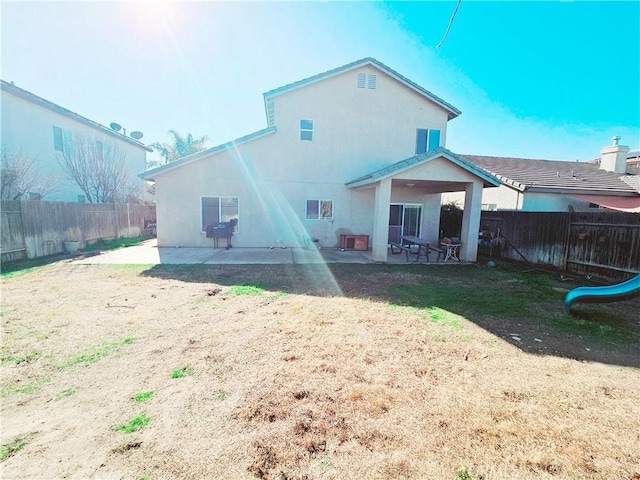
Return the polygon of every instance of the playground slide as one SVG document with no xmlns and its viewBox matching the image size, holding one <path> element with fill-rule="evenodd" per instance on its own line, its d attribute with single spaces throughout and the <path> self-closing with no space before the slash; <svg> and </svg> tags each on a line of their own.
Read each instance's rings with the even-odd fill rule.
<svg viewBox="0 0 640 480">
<path fill-rule="evenodd" d="M 579 287 L 572 290 L 566 295 L 564 303 L 564 310 L 565 314 L 570 314 L 571 305 L 575 302 L 604 303 L 612 302 L 626 299 L 640 294 L 640 275 L 623 282 L 615 285 L 596 287 Z"/>
</svg>

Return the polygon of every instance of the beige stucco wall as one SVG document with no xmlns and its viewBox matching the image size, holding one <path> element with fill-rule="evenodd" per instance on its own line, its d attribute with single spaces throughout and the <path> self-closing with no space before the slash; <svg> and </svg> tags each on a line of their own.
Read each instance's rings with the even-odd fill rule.
<svg viewBox="0 0 640 480">
<path fill-rule="evenodd" d="M 321 179 L 328 181 L 345 182 L 414 155 L 416 143 L 416 128 L 432 128 L 441 130 L 440 146 L 445 146 L 447 119 L 447 112 L 373 67 L 365 67 L 274 97 L 274 116 L 279 138 L 279 145 L 283 154 L 296 156 L 299 160 L 297 165 L 300 176 L 306 179 Z M 314 120 L 314 142 L 299 141 L 299 123 L 301 119 Z M 356 88 L 357 73 L 377 74 L 377 88 L 373 90 Z"/>
<path fill-rule="evenodd" d="M 35 160 L 42 175 L 52 179 L 57 189 L 44 199 L 51 200 L 76 202 L 83 192 L 63 175 L 57 163 L 53 137 L 53 125 L 69 131 L 74 135 L 81 135 L 103 142 L 104 144 L 113 143 L 126 155 L 126 161 L 132 181 L 138 183 L 143 192 L 145 183 L 136 176 L 146 169 L 146 150 L 119 139 L 115 136 L 108 134 L 28 101 L 9 92 L 1 90 L 1 111 L 0 136 L 3 146 L 9 154 L 21 153 Z"/>
<path fill-rule="evenodd" d="M 352 192 L 344 186 L 344 182 L 309 182 L 295 173 L 287 176 L 284 169 L 278 177 L 269 166 L 282 161 L 277 149 L 277 133 L 234 149 L 156 177 L 156 195 L 158 222 L 158 241 L 161 246 L 209 246 L 213 243 L 201 230 L 201 196 L 233 196 L 239 198 L 239 218 L 238 231 L 234 236 L 233 245 L 241 247 L 299 246 L 304 244 L 305 238 L 319 238 L 321 246 L 336 246 L 336 232 L 366 234 L 371 230 L 371 216 L 364 213 L 371 203 L 371 194 L 367 192 Z M 330 220 L 306 220 L 305 215 L 307 199 L 325 199 L 334 201 L 334 218 Z M 289 168 L 294 170 L 296 165 L 290 164 Z"/>
<path fill-rule="evenodd" d="M 341 75 L 274 97 L 274 106 L 276 132 L 156 176 L 156 193 L 158 224 L 158 241 L 160 246 L 211 246 L 212 242 L 201 230 L 201 196 L 237 196 L 239 200 L 239 226 L 232 244 L 239 247 L 293 246 L 304 245 L 305 238 L 318 238 L 322 247 L 336 246 L 340 233 L 372 235 L 375 188 L 351 190 L 344 183 L 415 154 L 416 128 L 437 128 L 441 130 L 441 147 L 446 139 L 447 112 L 375 69 L 368 67 Z M 307 199 L 333 199 L 333 220 L 308 220 L 304 217 Z M 436 233 L 438 227 L 434 212 L 439 212 L 439 195 L 428 196 L 413 191 L 407 201 L 423 202 L 425 206 L 425 221 Z M 377 90 L 356 89 L 357 72 L 377 74 Z M 314 138 L 312 142 L 300 140 L 299 123 L 301 119 L 314 120 Z"/>
</svg>

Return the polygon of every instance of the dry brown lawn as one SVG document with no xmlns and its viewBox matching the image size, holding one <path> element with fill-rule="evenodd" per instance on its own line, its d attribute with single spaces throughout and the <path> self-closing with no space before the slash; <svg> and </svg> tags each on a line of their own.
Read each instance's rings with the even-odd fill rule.
<svg viewBox="0 0 640 480">
<path fill-rule="evenodd" d="M 640 479 L 640 363 L 638 300 L 578 308 L 578 326 L 610 317 L 617 321 L 597 330 L 609 335 L 585 335 L 553 326 L 561 317 L 563 293 L 552 283 L 542 296 L 518 271 L 477 267 L 376 266 L 335 266 L 332 273 L 319 266 L 123 267 L 78 265 L 65 261 L 2 279 L 2 460 L 1 478 L 189 479 L 194 478 L 247 479 Z M 397 295 L 432 285 L 452 293 L 452 299 L 412 302 Z M 150 422 L 131 434 L 111 429 L 145 415 Z M 514 302 L 513 314 L 500 309 L 502 295 Z M 146 402 L 134 401 L 141 392 L 154 392 Z M 474 305 L 479 298 L 490 306 L 486 312 Z M 171 378 L 178 369 L 187 372 L 183 378 Z M 483 278 L 491 288 L 484 296 Z"/>
</svg>

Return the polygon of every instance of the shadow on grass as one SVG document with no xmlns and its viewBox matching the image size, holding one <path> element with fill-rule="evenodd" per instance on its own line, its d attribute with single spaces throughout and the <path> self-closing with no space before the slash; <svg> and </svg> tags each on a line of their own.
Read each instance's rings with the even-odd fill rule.
<svg viewBox="0 0 640 480">
<path fill-rule="evenodd" d="M 272 291 L 330 297 L 338 295 L 355 298 L 367 298 L 391 304 L 423 309 L 433 317 L 434 310 L 443 310 L 463 317 L 526 352 L 636 367 L 640 367 L 640 299 L 608 304 L 578 305 L 571 316 L 565 316 L 562 311 L 564 295 L 575 286 L 558 282 L 550 273 L 538 272 L 522 273 L 521 268 L 507 265 L 496 269 L 477 265 L 457 266 L 331 264 L 327 265 L 158 265 L 142 272 L 143 276 L 226 286 L 244 285 Z"/>
<path fill-rule="evenodd" d="M 74 257 L 75 256 L 65 253 L 62 253 L 41 257 L 10 262 L 3 262 L 1 266 L 1 277 L 9 277 L 14 275 L 28 272 L 39 267 L 45 266 L 56 262 Z"/>
<path fill-rule="evenodd" d="M 143 242 L 153 237 L 149 235 L 141 235 L 143 236 L 131 237 L 125 237 L 108 240 L 101 239 L 94 243 L 88 245 L 80 251 L 82 252 L 109 251 L 127 247 L 140 245 Z"/>
</svg>

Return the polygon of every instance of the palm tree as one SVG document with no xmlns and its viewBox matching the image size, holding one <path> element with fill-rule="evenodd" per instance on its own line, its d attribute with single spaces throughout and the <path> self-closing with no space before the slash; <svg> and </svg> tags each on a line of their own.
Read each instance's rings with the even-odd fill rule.
<svg viewBox="0 0 640 480">
<path fill-rule="evenodd" d="M 156 142 L 150 145 L 154 149 L 159 152 L 163 160 L 161 164 L 166 164 L 188 155 L 204 150 L 208 137 L 204 136 L 195 139 L 191 133 L 187 133 L 184 137 L 178 132 L 174 130 L 169 130 L 167 134 L 171 136 L 171 141 L 163 143 Z"/>
</svg>

